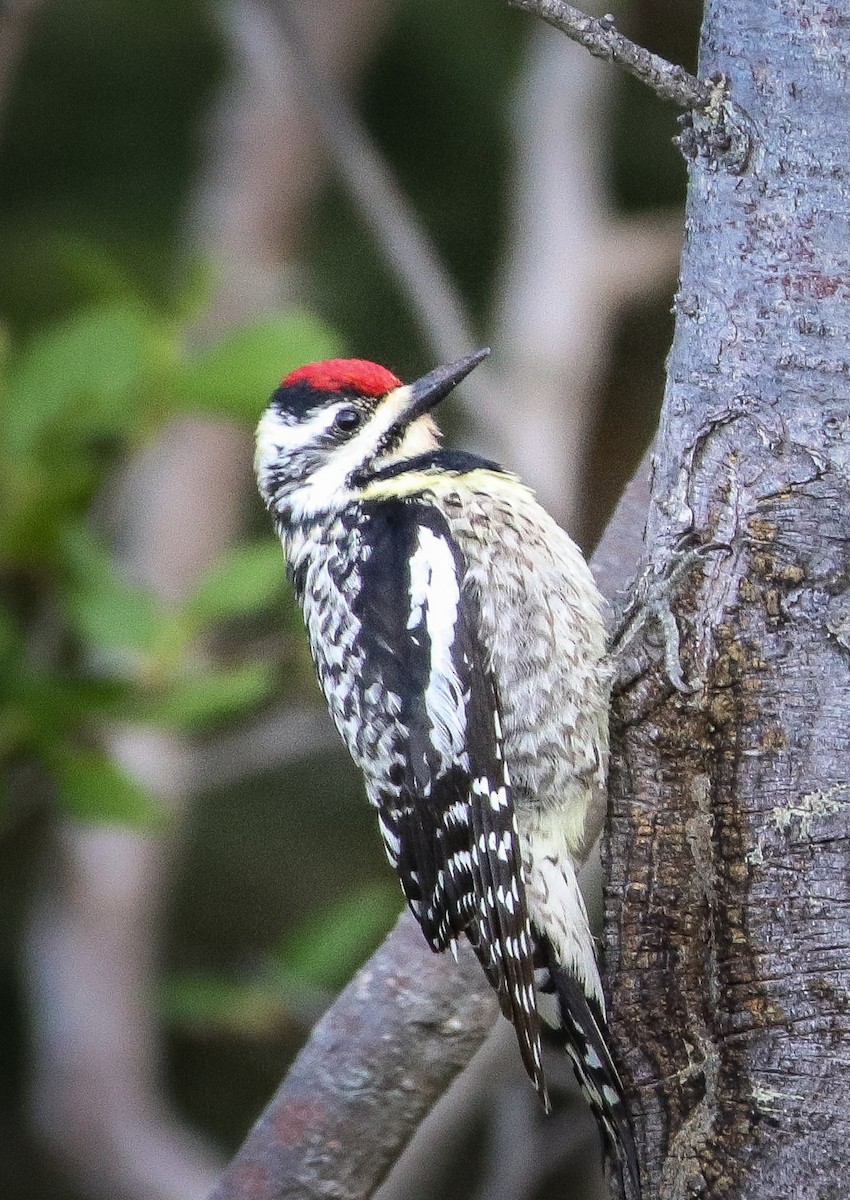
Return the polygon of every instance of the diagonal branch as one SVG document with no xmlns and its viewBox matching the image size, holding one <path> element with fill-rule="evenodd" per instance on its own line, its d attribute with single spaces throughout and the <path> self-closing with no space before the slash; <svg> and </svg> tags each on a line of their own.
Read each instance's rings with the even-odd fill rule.
<svg viewBox="0 0 850 1200">
<path fill-rule="evenodd" d="M 687 159 L 702 156 L 722 165 L 727 172 L 739 175 L 745 173 L 750 166 L 758 140 L 756 128 L 748 113 L 730 99 L 728 78 L 719 72 L 702 82 L 677 64 L 673 64 L 633 42 L 617 31 L 612 16 L 593 17 L 561 0 L 506 0 L 509 6 L 535 14 L 585 48 L 591 55 L 615 63 L 646 85 L 660 97 L 691 111 L 682 117 L 683 132 L 675 140 Z"/>
<path fill-rule="evenodd" d="M 213 1200 L 267 1200 L 326 1195 L 349 1198 L 369 1196 L 385 1176 L 429 1109 L 490 1032 L 497 1012 L 496 1002 L 470 950 L 464 946 L 457 964 L 447 956 L 433 957 L 413 917 L 405 912 L 386 941 L 320 1021 L 281 1088 L 250 1133 L 213 1196 Z"/>
<path fill-rule="evenodd" d="M 716 88 L 712 83 L 699 80 L 679 65 L 673 64 L 633 42 L 618 31 L 611 16 L 596 18 L 560 0 L 508 0 L 508 6 L 536 14 L 585 48 L 594 57 L 613 62 L 648 86 L 663 99 L 673 102 L 684 108 L 706 108 L 715 100 Z"/>
</svg>

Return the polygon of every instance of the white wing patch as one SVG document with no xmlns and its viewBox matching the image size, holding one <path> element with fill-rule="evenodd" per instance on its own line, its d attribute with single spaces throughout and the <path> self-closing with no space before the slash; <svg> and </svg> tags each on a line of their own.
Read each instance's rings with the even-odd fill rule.
<svg viewBox="0 0 850 1200">
<path fill-rule="evenodd" d="M 440 757 L 443 770 L 457 763 L 466 765 L 466 697 L 456 668 L 453 651 L 459 614 L 460 588 L 454 556 L 447 542 L 425 525 L 418 530 L 417 545 L 410 561 L 410 617 L 407 628 L 412 628 L 424 621 L 430 644 L 430 671 L 424 697 L 427 714 L 433 730 L 433 743 Z"/>
</svg>

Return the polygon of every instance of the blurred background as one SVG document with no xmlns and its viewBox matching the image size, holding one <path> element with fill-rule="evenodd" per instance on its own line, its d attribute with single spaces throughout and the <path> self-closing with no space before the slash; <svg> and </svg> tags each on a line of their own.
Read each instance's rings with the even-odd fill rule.
<svg viewBox="0 0 850 1200">
<path fill-rule="evenodd" d="M 589 551 L 650 438 L 660 400 L 681 229 L 685 169 L 672 143 L 676 113 L 530 16 L 508 11 L 501 0 L 146 0 L 0 0 L 0 1194 L 7 1200 L 188 1200 L 205 1195 L 326 1005 L 392 926 L 401 904 L 358 780 L 326 719 L 276 544 L 253 490 L 251 431 L 277 379 L 299 363 L 340 353 L 377 360 L 407 379 L 485 343 L 495 352 L 444 410 L 449 443 L 489 453 L 520 472 Z M 508 1041 L 480 1055 L 383 1188 L 381 1196 L 483 1198 L 600 1194 L 593 1126 L 568 1113 L 556 1138 L 542 1122 Z M 626 0 L 609 6 L 627 34 L 693 70 L 701 5 L 695 0 Z"/>
</svg>

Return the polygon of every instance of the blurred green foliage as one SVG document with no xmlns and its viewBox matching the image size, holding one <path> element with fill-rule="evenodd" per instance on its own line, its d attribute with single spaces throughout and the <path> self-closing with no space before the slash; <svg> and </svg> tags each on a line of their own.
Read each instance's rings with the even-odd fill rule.
<svg viewBox="0 0 850 1200">
<path fill-rule="evenodd" d="M 204 0 L 150 0 L 142 6 L 134 0 L 65 0 L 43 3 L 3 117 L 0 174 L 0 313 L 15 332 L 32 330 L 90 301 L 90 260 L 81 272 L 73 238 L 94 240 L 160 304 L 172 293 L 175 260 L 182 258 L 183 204 L 203 151 L 199 123 L 225 68 L 225 56 L 213 13 Z"/>
<path fill-rule="evenodd" d="M 160 1006 L 164 1016 L 175 1028 L 208 1030 L 214 1028 L 246 1036 L 265 1034 L 274 1024 L 283 1025 L 290 1014 L 304 1008 L 306 995 L 316 1010 L 345 985 L 367 955 L 377 948 L 398 915 L 402 897 L 395 880 L 385 879 L 352 886 L 343 896 L 302 920 L 264 960 L 260 968 L 241 979 L 199 972 L 174 971 L 160 988 Z"/>
<path fill-rule="evenodd" d="M 304 312 L 285 312 L 238 330 L 204 348 L 189 347 L 190 305 L 176 304 L 177 315 L 154 308 L 126 289 L 125 294 L 69 315 L 19 346 L 6 345 L 0 365 L 0 722 L 0 761 L 5 779 L 14 763 L 38 761 L 55 786 L 56 801 L 78 817 L 140 822 L 155 817 L 153 801 L 98 748 L 99 732 L 111 722 L 135 720 L 189 732 L 235 715 L 269 695 L 274 669 L 266 660 L 220 661 L 208 649 L 207 636 L 222 623 L 251 618 L 281 599 L 283 580 L 279 547 L 271 536 L 238 545 L 213 564 L 180 604 L 168 605 L 123 572 L 91 517 L 92 504 L 120 465 L 174 417 L 184 412 L 204 412 L 245 424 L 256 419 L 258 403 L 284 370 L 335 351 L 339 343 L 326 325 Z"/>
</svg>

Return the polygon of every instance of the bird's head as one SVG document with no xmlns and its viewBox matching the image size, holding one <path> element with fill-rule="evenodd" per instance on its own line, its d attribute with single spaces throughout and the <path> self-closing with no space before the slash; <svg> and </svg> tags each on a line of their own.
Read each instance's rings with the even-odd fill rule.
<svg viewBox="0 0 850 1200">
<path fill-rule="evenodd" d="M 436 405 L 490 352 L 485 349 L 432 371 L 407 386 L 386 368 L 358 359 L 334 359 L 302 366 L 285 377 L 275 391 L 257 429 L 255 465 L 260 492 L 271 513 L 280 520 L 298 519 L 337 510 L 349 503 L 376 470 L 437 447 L 438 430 L 431 414 Z"/>
</svg>

